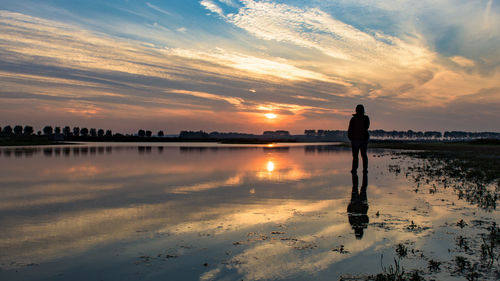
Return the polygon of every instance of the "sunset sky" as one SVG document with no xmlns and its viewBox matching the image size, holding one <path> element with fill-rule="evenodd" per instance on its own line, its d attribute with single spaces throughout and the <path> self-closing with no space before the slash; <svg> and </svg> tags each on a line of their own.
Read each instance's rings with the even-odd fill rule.
<svg viewBox="0 0 500 281">
<path fill-rule="evenodd" d="M 43 125 L 93 127 L 128 133 L 135 132 L 140 128 L 176 134 L 179 130 L 232 131 L 256 133 L 280 129 L 301 133 L 306 129 L 345 129 L 356 104 L 363 103 L 372 121 L 372 129 L 500 131 L 500 2 L 491 0 L 423 0 L 419 1 L 321 0 L 165 0 L 136 1 L 132 0 L 51 0 L 0 0 L 0 125 L 33 125 L 38 131 Z"/>
</svg>

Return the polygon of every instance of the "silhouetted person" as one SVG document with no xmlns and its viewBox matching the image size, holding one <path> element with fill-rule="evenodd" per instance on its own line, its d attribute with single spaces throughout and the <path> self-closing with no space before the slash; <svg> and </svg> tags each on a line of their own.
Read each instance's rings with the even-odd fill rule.
<svg viewBox="0 0 500 281">
<path fill-rule="evenodd" d="M 352 173 L 352 179 L 353 185 L 352 189 L 351 200 L 347 208 L 349 222 L 354 232 L 357 239 L 361 239 L 364 233 L 364 229 L 368 227 L 367 226 L 369 222 L 369 218 L 367 215 L 368 208 L 367 195 L 367 173 L 363 173 L 362 186 L 358 193 L 358 177 L 356 173 Z"/>
<path fill-rule="evenodd" d="M 364 113 L 364 106 L 360 104 L 356 106 L 356 114 L 354 114 L 349 123 L 348 133 L 348 137 L 351 142 L 353 158 L 352 167 L 351 173 L 356 173 L 359 163 L 358 153 L 361 152 L 361 156 L 363 161 L 363 172 L 366 173 L 367 171 L 368 165 L 367 148 L 369 137 L 368 129 L 370 125 L 370 121 L 368 117 Z"/>
</svg>

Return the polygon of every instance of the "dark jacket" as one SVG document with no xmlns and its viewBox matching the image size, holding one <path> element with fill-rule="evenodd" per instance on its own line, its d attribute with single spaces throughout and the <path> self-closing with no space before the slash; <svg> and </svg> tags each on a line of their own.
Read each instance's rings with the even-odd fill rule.
<svg viewBox="0 0 500 281">
<path fill-rule="evenodd" d="M 369 116 L 364 115 L 354 114 L 349 123 L 348 133 L 348 137 L 350 141 L 364 140 L 366 141 L 369 139 L 369 135 L 368 130 L 370 125 L 370 121 L 368 117 Z"/>
</svg>

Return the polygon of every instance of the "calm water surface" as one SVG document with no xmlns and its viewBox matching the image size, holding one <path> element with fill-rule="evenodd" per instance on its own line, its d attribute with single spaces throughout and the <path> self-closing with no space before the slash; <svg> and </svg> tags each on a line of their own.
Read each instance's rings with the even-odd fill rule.
<svg viewBox="0 0 500 281">
<path fill-rule="evenodd" d="M 369 176 L 352 177 L 350 173 L 351 157 L 350 150 L 329 145 L 301 144 L 267 146 L 202 144 L 103 144 L 95 143 L 65 146 L 0 148 L 0 280 L 336 280 L 341 276 L 373 274 L 381 272 L 381 262 L 388 266 L 396 255 L 395 245 L 402 243 L 414 251 L 400 262 L 407 268 L 426 267 L 429 258 L 446 261 L 453 259 L 457 236 L 466 230 L 455 226 L 460 219 L 471 220 L 498 221 L 498 211 L 483 211 L 458 199 L 453 190 L 445 189 L 430 193 L 427 187 L 421 185 L 422 192 L 417 192 L 406 174 L 389 171 L 396 164 L 404 168 L 411 160 L 393 157 L 388 150 L 370 151 Z M 443 271 L 432 276 L 441 280 L 452 280 L 456 278 Z M 353 184 L 361 193 L 353 192 Z"/>
</svg>

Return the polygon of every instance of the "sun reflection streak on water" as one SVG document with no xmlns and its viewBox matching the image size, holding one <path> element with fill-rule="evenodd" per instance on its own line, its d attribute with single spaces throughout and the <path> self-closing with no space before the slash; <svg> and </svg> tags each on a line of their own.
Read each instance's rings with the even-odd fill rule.
<svg viewBox="0 0 500 281">
<path fill-rule="evenodd" d="M 270 174 L 271 173 L 274 171 L 275 167 L 275 166 L 274 162 L 273 162 L 269 160 L 267 163 L 267 170 Z"/>
</svg>

